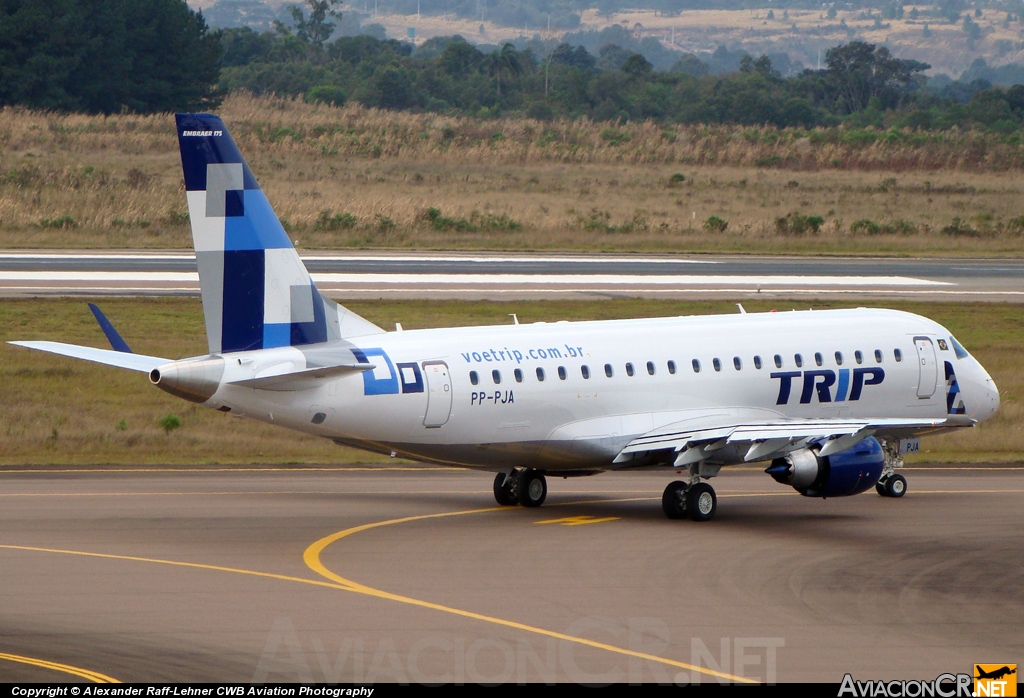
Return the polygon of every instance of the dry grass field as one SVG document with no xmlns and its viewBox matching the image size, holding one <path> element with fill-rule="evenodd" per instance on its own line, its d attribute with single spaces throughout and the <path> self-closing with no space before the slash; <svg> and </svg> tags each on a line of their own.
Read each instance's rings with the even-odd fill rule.
<svg viewBox="0 0 1024 698">
<path fill-rule="evenodd" d="M 305 104 L 301 102 L 233 95 L 219 109 L 292 237 L 303 248 L 376 248 L 894 254 L 1020 256 L 1024 248 L 1024 150 L 1017 139 L 970 132 L 917 133 L 692 126 L 666 127 L 651 123 L 537 122 L 519 118 L 487 121 Z M 191 243 L 172 117 L 58 115 L 8 108 L 0 111 L 0 246 L 8 248 L 189 248 Z"/>
<path fill-rule="evenodd" d="M 145 375 L 31 351 L 0 343 L 0 422 L 0 465 L 121 464 L 156 463 L 189 464 L 389 462 L 386 458 L 335 446 L 330 442 L 214 412 L 177 399 L 149 385 Z M 1019 306 L 992 304 L 965 305 L 900 303 L 891 305 L 926 315 L 946 325 L 991 372 L 1000 389 L 1003 403 L 997 416 L 973 430 L 923 439 L 917 462 L 1024 462 L 1024 375 L 1019 357 L 1024 341 L 1024 325 Z M 736 311 L 730 302 L 680 302 L 645 300 L 608 300 L 599 302 L 445 302 L 373 301 L 348 304 L 356 311 L 384 327 L 400 321 L 407 328 L 507 323 L 509 312 L 516 312 L 522 322 L 698 314 Z M 174 358 L 206 353 L 199 299 L 103 299 L 101 305 L 135 351 Z M 7 300 L 0 303 L 0 340 L 41 339 L 105 346 L 105 341 L 83 300 Z M 750 312 L 788 307 L 777 301 L 744 303 Z M 180 418 L 182 426 L 166 434 L 158 422 L 170 413 Z M 831 303 L 814 303 L 814 308 L 841 307 Z"/>
</svg>

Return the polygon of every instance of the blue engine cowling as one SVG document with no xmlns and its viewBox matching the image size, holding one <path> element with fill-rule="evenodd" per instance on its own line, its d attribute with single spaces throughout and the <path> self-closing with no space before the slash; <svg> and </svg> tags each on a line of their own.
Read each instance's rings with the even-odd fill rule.
<svg viewBox="0 0 1024 698">
<path fill-rule="evenodd" d="M 775 459 L 766 471 L 778 482 L 792 486 L 805 497 L 835 497 L 855 495 L 866 491 L 877 483 L 883 471 L 885 462 L 882 447 L 874 437 L 869 437 L 848 449 L 823 457 L 817 455 L 818 449 L 813 446 L 795 451 L 781 458 Z"/>
</svg>

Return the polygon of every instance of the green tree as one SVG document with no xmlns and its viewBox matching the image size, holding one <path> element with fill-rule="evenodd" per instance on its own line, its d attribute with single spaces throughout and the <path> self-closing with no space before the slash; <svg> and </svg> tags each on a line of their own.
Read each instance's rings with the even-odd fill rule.
<svg viewBox="0 0 1024 698">
<path fill-rule="evenodd" d="M 888 49 L 863 42 L 857 41 L 830 49 L 826 54 L 826 69 L 827 84 L 835 109 L 843 114 L 851 114 L 867 108 L 872 99 L 876 97 L 883 108 L 896 108 L 905 95 L 918 89 L 924 82 L 923 72 L 932 66 L 914 60 L 898 59 L 892 56 Z"/>
<path fill-rule="evenodd" d="M 202 15 L 191 10 L 183 0 L 53 0 L 45 3 L 28 0 L 0 0 L 0 105 L 19 104 L 36 108 L 109 114 L 126 108 L 138 112 L 206 110 L 220 103 L 216 87 L 221 53 L 219 33 L 209 32 Z"/>
<path fill-rule="evenodd" d="M 341 4 L 341 0 L 306 0 L 310 10 L 309 19 L 305 17 L 301 8 L 293 5 L 287 8 L 294 22 L 296 36 L 304 42 L 320 48 L 329 39 L 335 28 L 335 24 L 326 20 L 329 16 L 340 20 L 342 16 L 340 12 L 333 9 L 335 5 Z M 291 33 L 291 29 L 279 21 L 275 21 L 275 27 L 281 33 L 287 35 Z"/>
<path fill-rule="evenodd" d="M 496 78 L 497 90 L 497 97 L 501 98 L 501 72 L 507 72 L 515 76 L 519 76 L 523 69 L 519 53 L 511 43 L 505 43 L 500 50 L 496 50 L 484 58 L 481 68 L 491 77 Z"/>
</svg>

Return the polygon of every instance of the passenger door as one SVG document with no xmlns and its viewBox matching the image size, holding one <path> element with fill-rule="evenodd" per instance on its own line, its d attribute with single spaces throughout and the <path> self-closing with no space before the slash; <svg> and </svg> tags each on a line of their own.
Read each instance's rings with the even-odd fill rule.
<svg viewBox="0 0 1024 698">
<path fill-rule="evenodd" d="M 924 337 L 916 337 L 914 341 L 919 364 L 919 384 L 917 392 L 917 396 L 922 399 L 931 398 L 935 392 L 938 374 L 935 350 L 931 339 Z"/>
</svg>

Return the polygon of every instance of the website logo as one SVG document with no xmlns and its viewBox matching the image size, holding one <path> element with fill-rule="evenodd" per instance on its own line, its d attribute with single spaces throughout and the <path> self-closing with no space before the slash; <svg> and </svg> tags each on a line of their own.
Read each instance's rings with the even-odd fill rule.
<svg viewBox="0 0 1024 698">
<path fill-rule="evenodd" d="M 973 695 L 977 697 L 1006 697 L 1017 696 L 1017 664 L 974 664 L 974 688 Z"/>
</svg>

